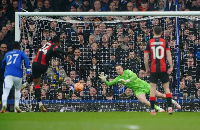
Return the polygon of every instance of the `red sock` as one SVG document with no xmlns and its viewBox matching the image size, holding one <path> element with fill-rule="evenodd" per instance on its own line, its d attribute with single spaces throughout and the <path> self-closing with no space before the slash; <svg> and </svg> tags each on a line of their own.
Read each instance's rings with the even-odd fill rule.
<svg viewBox="0 0 200 130">
<path fill-rule="evenodd" d="M 166 96 L 167 101 L 168 105 L 168 107 L 172 107 L 172 102 L 171 97 L 172 97 L 171 93 L 167 93 Z"/>
<path fill-rule="evenodd" d="M 36 89 L 40 89 L 40 85 L 34 85 L 35 90 Z"/>
<path fill-rule="evenodd" d="M 150 99 L 151 109 L 154 110 L 155 108 L 154 107 L 156 99 L 156 97 L 150 97 Z"/>
<path fill-rule="evenodd" d="M 150 101 L 155 101 L 156 99 L 156 97 L 150 97 Z"/>
<path fill-rule="evenodd" d="M 167 93 L 166 96 L 166 98 L 171 97 L 172 97 L 171 93 Z"/>
</svg>

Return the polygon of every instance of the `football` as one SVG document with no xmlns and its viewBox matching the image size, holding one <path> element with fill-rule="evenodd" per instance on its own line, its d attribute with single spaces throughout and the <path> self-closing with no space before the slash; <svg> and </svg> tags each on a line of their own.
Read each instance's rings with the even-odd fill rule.
<svg viewBox="0 0 200 130">
<path fill-rule="evenodd" d="M 76 83 L 74 86 L 74 90 L 78 92 L 79 92 L 83 91 L 84 87 L 84 85 L 80 83 Z"/>
</svg>

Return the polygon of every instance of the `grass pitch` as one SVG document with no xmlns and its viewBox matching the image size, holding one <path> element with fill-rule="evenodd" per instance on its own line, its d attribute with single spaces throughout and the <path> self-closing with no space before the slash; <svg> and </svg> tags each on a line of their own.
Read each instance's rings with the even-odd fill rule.
<svg viewBox="0 0 200 130">
<path fill-rule="evenodd" d="M 55 113 L 51 112 L 47 113 L 40 113 L 34 112 L 36 113 L 8 113 L 0 114 L 0 130 L 200 130 L 200 113 L 194 112 L 177 112 L 172 115 L 168 115 L 167 113 L 156 113 L 158 114 L 153 116 L 148 112 L 77 112 Z"/>
</svg>

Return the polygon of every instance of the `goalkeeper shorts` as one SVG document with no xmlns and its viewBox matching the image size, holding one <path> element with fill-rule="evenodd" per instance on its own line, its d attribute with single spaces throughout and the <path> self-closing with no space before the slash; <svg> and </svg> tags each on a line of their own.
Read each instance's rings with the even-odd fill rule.
<svg viewBox="0 0 200 130">
<path fill-rule="evenodd" d="M 145 94 L 150 95 L 150 85 L 146 86 L 143 86 L 145 87 L 138 89 L 134 91 L 136 97 L 140 94 Z"/>
</svg>

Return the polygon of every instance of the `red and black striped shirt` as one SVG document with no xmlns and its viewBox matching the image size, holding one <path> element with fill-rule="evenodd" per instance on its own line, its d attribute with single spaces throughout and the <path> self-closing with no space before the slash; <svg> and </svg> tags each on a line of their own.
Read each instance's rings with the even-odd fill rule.
<svg viewBox="0 0 200 130">
<path fill-rule="evenodd" d="M 165 72 L 167 71 L 166 56 L 166 50 L 170 50 L 170 46 L 169 48 L 168 43 L 165 39 L 161 38 L 153 38 L 152 40 L 151 38 L 147 44 L 146 49 L 145 48 L 144 53 L 149 53 L 150 51 L 151 59 L 151 72 Z"/>
<path fill-rule="evenodd" d="M 35 58 L 33 62 L 36 62 L 43 65 L 48 65 L 49 63 L 49 62 L 53 56 L 57 57 L 63 60 L 65 58 L 59 54 L 67 55 L 67 53 L 66 53 L 60 49 L 57 47 L 59 46 L 57 46 L 52 43 L 47 42 L 43 47 L 39 49 Z"/>
</svg>

